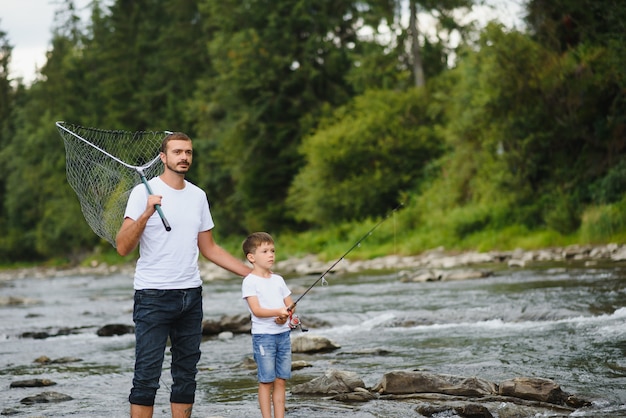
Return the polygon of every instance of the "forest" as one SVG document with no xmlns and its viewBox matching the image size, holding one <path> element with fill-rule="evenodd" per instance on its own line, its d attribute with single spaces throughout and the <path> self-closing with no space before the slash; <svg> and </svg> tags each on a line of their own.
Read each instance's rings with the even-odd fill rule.
<svg viewBox="0 0 626 418">
<path fill-rule="evenodd" d="M 523 28 L 507 28 L 496 20 L 483 25 L 466 18 L 481 0 L 243 0 L 93 0 L 89 21 L 80 20 L 73 0 L 59 3 L 46 61 L 32 84 L 10 76 L 12 45 L 0 22 L 0 215 L 0 265 L 61 260 L 80 262 L 93 253 L 112 250 L 84 221 L 78 199 L 66 180 L 64 147 L 54 122 L 65 121 L 87 127 L 131 131 L 184 131 L 194 140 L 194 164 L 187 178 L 207 192 L 219 241 L 240 243 L 247 233 L 261 229 L 274 234 L 283 252 L 328 254 L 333 245 L 345 247 L 402 204 L 372 238 L 373 254 L 416 254 L 438 246 L 454 250 L 479 250 L 618 242 L 626 236 L 626 2 L 615 0 L 524 0 Z M 423 16 L 434 22 L 425 28 Z"/>
</svg>

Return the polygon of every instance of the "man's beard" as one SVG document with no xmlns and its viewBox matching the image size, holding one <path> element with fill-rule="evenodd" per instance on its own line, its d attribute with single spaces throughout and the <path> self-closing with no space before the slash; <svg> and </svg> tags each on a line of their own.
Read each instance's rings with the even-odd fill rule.
<svg viewBox="0 0 626 418">
<path fill-rule="evenodd" d="M 169 164 L 169 163 L 166 165 L 169 170 L 174 172 L 178 174 L 185 174 L 188 172 L 190 164 L 186 162 L 186 166 L 181 168 L 178 167 L 178 165 Z M 177 163 L 180 164 L 182 163 Z"/>
</svg>

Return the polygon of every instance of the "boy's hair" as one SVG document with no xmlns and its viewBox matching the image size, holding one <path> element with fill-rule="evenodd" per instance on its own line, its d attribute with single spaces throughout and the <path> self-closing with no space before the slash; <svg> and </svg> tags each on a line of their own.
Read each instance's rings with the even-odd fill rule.
<svg viewBox="0 0 626 418">
<path fill-rule="evenodd" d="M 160 149 L 161 152 L 166 153 L 168 143 L 173 140 L 182 140 L 191 142 L 191 140 L 189 136 L 184 133 L 180 132 L 172 132 L 165 136 L 163 140 L 162 141 Z"/>
<path fill-rule="evenodd" d="M 256 232 L 251 234 L 244 240 L 242 245 L 244 256 L 254 252 L 261 244 L 268 243 L 273 244 L 274 241 L 271 235 L 265 232 Z"/>
</svg>

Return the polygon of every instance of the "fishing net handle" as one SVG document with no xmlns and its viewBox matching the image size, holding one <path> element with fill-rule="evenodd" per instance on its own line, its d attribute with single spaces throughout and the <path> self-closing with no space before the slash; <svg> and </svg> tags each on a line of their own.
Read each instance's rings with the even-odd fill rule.
<svg viewBox="0 0 626 418">
<path fill-rule="evenodd" d="M 154 206 L 160 217 L 164 226 L 166 231 L 171 231 L 171 227 L 163 212 L 160 204 L 155 204 Z M 142 183 L 144 184 L 149 194 L 152 195 L 153 193 L 151 188 L 147 180 L 145 175 L 141 169 L 136 169 L 141 178 Z"/>
</svg>

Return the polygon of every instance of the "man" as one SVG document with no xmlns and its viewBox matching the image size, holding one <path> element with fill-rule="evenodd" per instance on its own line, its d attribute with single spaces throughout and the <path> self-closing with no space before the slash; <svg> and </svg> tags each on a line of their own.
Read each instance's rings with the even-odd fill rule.
<svg viewBox="0 0 626 418">
<path fill-rule="evenodd" d="M 198 265 L 199 253 L 221 267 L 243 277 L 252 270 L 227 252 L 214 241 L 212 234 L 213 223 L 206 195 L 202 190 L 185 179 L 193 158 L 192 140 L 186 135 L 178 132 L 167 135 L 162 142 L 160 156 L 164 166 L 163 174 L 148 181 L 154 194 L 149 195 L 143 183 L 135 187 L 128 200 L 123 223 L 116 237 L 116 247 L 119 254 L 125 257 L 139 245 L 139 254 L 134 277 L 134 317 L 136 342 L 133 386 L 129 397 L 131 418 L 152 417 L 155 397 L 159 382 L 167 339 L 171 341 L 172 364 L 171 371 L 173 381 L 170 398 L 172 418 L 190 417 L 195 398 L 197 366 L 200 356 L 202 317 L 202 285 Z M 154 206 L 159 204 L 171 227 L 171 231 L 166 231 Z"/>
</svg>

